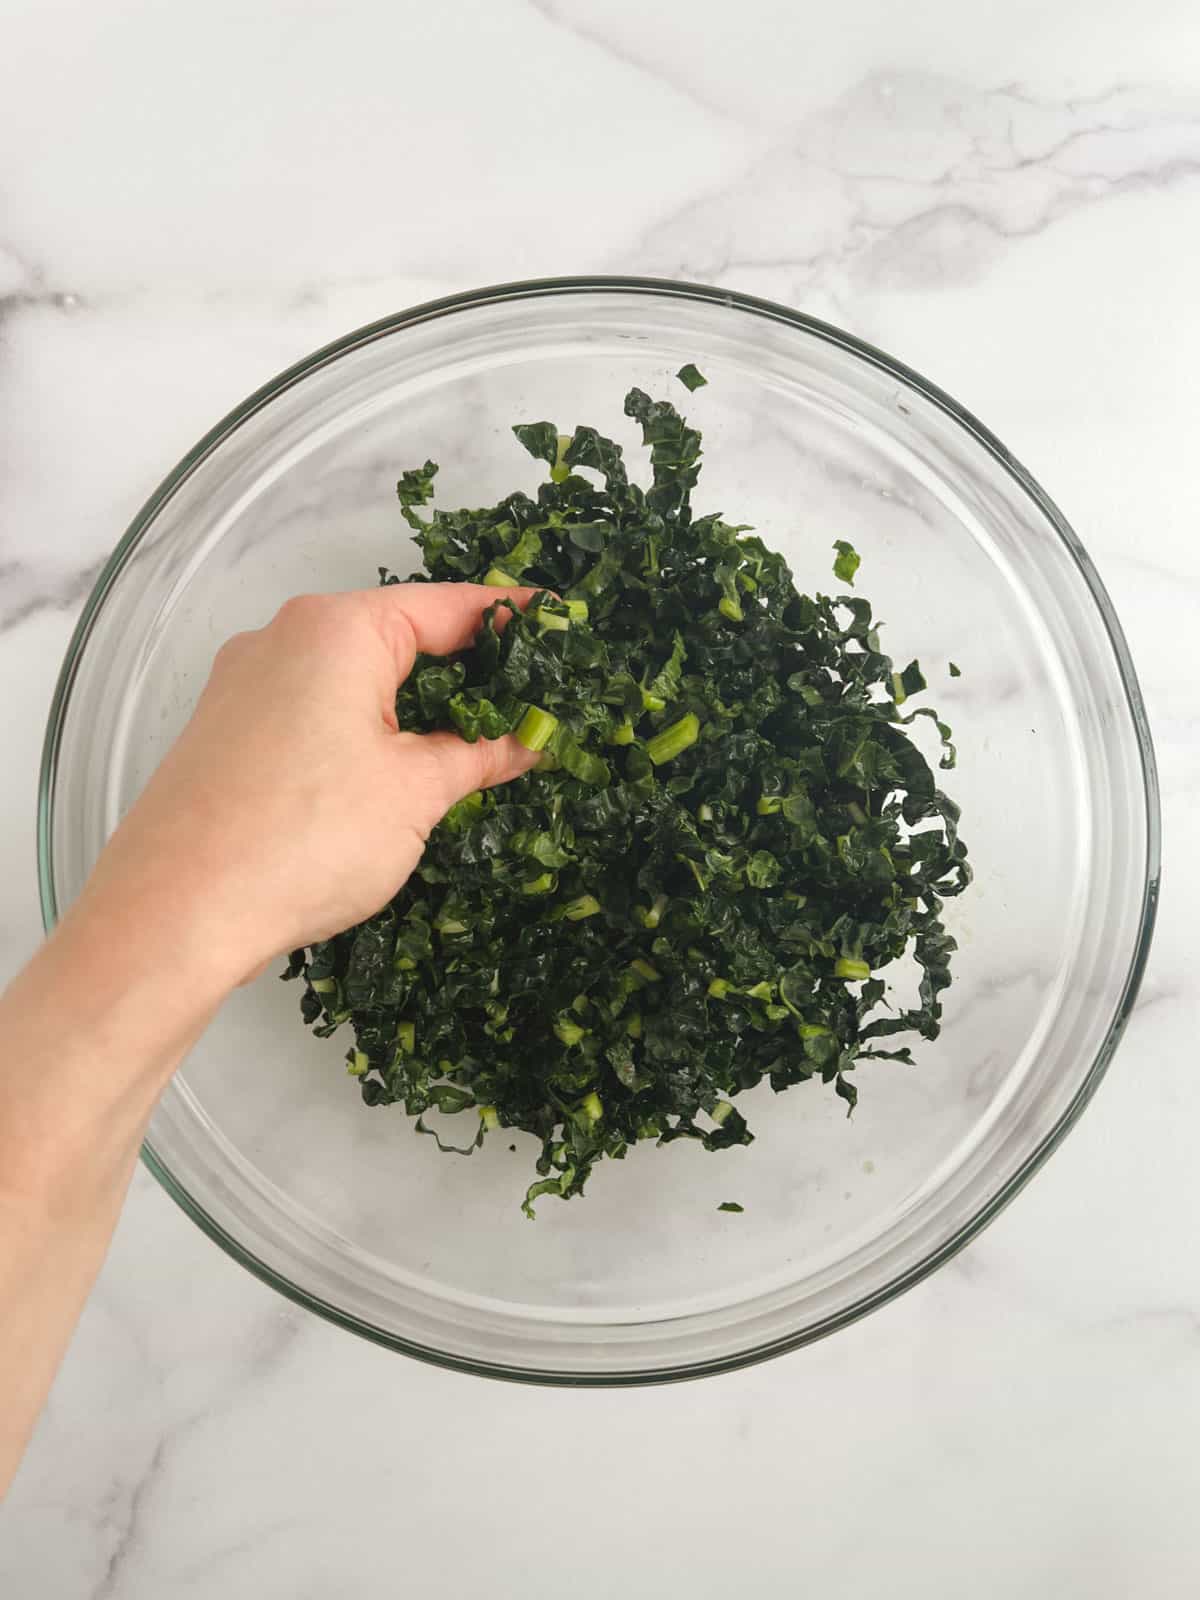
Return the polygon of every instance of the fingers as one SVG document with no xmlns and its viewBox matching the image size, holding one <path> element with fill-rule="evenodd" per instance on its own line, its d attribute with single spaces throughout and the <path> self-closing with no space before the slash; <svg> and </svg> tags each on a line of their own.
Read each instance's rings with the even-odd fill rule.
<svg viewBox="0 0 1200 1600">
<path fill-rule="evenodd" d="M 503 598 L 523 609 L 539 590 L 528 587 L 501 588 L 467 583 L 387 585 L 366 595 L 377 626 L 390 645 L 401 682 L 411 670 L 416 654 L 447 655 L 467 647 L 477 635 L 484 610 Z M 410 796 L 412 804 L 428 804 L 431 813 L 415 819 L 426 834 L 454 803 L 473 792 L 512 780 L 537 765 L 538 755 L 525 749 L 513 736 L 469 743 L 455 732 L 443 731 L 423 735 L 401 734 L 399 740 L 401 764 L 419 755 L 424 769 L 432 774 L 432 783 Z"/>
<path fill-rule="evenodd" d="M 465 583 L 408 584 L 400 583 L 364 592 L 362 597 L 380 631 L 392 649 L 400 682 L 408 676 L 416 654 L 447 655 L 468 647 L 479 631 L 483 612 L 498 600 L 508 599 L 523 610 L 538 589 L 526 587 L 503 588 Z"/>
</svg>

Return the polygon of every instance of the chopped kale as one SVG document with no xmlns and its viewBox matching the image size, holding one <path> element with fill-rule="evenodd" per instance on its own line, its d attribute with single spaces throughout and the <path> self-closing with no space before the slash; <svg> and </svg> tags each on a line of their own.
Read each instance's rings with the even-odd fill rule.
<svg viewBox="0 0 1200 1600">
<path fill-rule="evenodd" d="M 492 508 L 421 512 L 433 495 L 434 462 L 400 478 L 400 507 L 423 553 L 427 581 L 519 582 L 541 591 L 523 614 L 505 600 L 487 609 L 476 645 L 452 659 L 420 658 L 396 700 L 401 729 L 457 729 L 468 741 L 512 732 L 543 759 L 527 777 L 459 802 L 430 837 L 420 866 L 393 901 L 363 923 L 293 956 L 285 976 L 304 977 L 303 1017 L 322 1037 L 348 1021 L 356 1039 L 346 1061 L 368 1106 L 399 1103 L 441 1147 L 469 1154 L 494 1131 L 522 1129 L 540 1140 L 537 1175 L 524 1200 L 578 1195 L 600 1158 L 621 1159 L 635 1141 L 695 1140 L 713 1152 L 753 1139 L 735 1100 L 766 1080 L 776 1092 L 818 1078 L 854 1109 L 856 1064 L 873 1057 L 912 1061 L 901 1035 L 936 1038 L 954 943 L 942 924 L 942 904 L 971 878 L 954 806 L 907 730 L 919 716 L 933 720 L 943 743 L 942 768 L 954 765 L 950 731 L 927 707 L 902 715 L 899 707 L 926 686 L 916 663 L 895 671 L 865 598 L 798 593 L 785 561 L 747 528 L 692 509 L 702 440 L 672 406 L 633 389 L 624 403 L 650 452 L 651 485 L 631 482 L 619 445 L 587 426 L 563 436 L 548 422 L 516 426 L 516 439 L 550 471 L 534 498 L 517 490 Z M 448 1145 L 424 1120 L 433 1112 L 472 1117 L 467 1139 Z M 889 979 L 914 962 L 920 974 L 916 1004 L 888 1003 Z M 860 557 L 839 539 L 835 574 L 849 584 Z"/>
</svg>

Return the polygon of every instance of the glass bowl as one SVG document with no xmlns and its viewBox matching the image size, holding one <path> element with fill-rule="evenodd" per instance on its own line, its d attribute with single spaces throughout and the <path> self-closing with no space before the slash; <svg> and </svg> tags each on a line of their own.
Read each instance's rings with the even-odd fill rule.
<svg viewBox="0 0 1200 1600">
<path fill-rule="evenodd" d="M 599 1167 L 583 1200 L 543 1201 L 533 1225 L 518 1210 L 535 1150 L 530 1138 L 493 1139 L 469 1161 L 444 1158 L 397 1108 L 367 1110 L 343 1068 L 344 1038 L 318 1042 L 300 1025 L 297 989 L 267 976 L 231 998 L 162 1098 L 144 1146 L 144 1161 L 201 1228 L 252 1271 L 301 1304 L 390 1347 L 476 1373 L 578 1385 L 665 1380 L 730 1368 L 837 1330 L 914 1283 L 963 1245 L 1016 1193 L 1082 1111 L 1112 1055 L 1133 1000 L 1150 941 L 1158 873 L 1158 820 L 1151 744 L 1133 669 L 1111 605 L 1078 539 L 1043 491 L 980 423 L 925 379 L 845 333 L 777 305 L 713 289 L 650 280 L 584 279 L 514 284 L 435 302 L 364 328 L 302 361 L 253 395 L 193 448 L 138 515 L 100 577 L 71 644 L 50 715 L 40 790 L 39 857 L 46 926 L 78 892 L 106 839 L 188 715 L 217 647 L 230 632 L 264 623 L 289 594 L 373 584 L 378 567 L 417 568 L 393 490 L 400 471 L 431 456 L 440 462 L 439 504 L 488 503 L 541 475 L 510 434 L 512 421 L 594 422 L 644 458 L 620 405 L 629 385 L 672 396 L 705 432 L 699 506 L 751 524 L 788 558 L 800 589 L 831 585 L 832 540 L 848 538 L 864 558 L 857 585 L 887 622 L 885 648 L 904 661 L 918 654 L 960 751 L 952 782 L 977 880 L 946 912 L 960 949 L 940 1040 L 919 1047 L 916 1066 L 864 1061 L 855 1115 L 818 1083 L 775 1096 L 766 1085 L 740 1102 L 758 1136 L 753 1146 L 712 1155 L 686 1141 Z M 710 379 L 690 398 L 672 375 L 692 360 Z"/>
</svg>

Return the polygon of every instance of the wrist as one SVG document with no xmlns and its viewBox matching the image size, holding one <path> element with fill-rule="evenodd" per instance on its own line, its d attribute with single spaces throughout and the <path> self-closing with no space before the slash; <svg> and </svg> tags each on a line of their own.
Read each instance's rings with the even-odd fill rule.
<svg viewBox="0 0 1200 1600">
<path fill-rule="evenodd" d="M 54 1214 L 85 1212 L 115 1186 L 123 1189 L 156 1100 L 180 1060 L 207 1023 L 222 998 L 218 985 L 180 961 L 168 943 L 155 954 L 149 940 L 158 929 L 152 921 L 131 929 L 99 899 L 79 901 L 9 990 L 0 1037 L 0 1186 Z"/>
<path fill-rule="evenodd" d="M 201 1026 L 261 958 L 239 943 L 240 919 L 233 914 L 234 891 L 215 861 L 209 864 L 194 840 L 146 837 L 144 829 L 133 836 L 120 829 L 102 854 L 87 884 L 54 933 L 66 956 L 97 981 L 104 977 L 112 990 L 145 996 L 164 1026 Z"/>
</svg>

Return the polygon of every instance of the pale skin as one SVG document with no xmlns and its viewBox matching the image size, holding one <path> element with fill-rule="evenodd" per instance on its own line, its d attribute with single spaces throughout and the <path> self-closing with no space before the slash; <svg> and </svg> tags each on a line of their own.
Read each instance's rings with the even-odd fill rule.
<svg viewBox="0 0 1200 1600">
<path fill-rule="evenodd" d="M 222 647 L 192 720 L 107 846 L 79 900 L 0 1000 L 0 1493 L 7 1489 L 109 1243 L 153 1106 L 177 1066 L 229 993 L 278 955 L 360 921 L 386 903 L 417 865 L 428 833 L 456 799 L 525 772 L 537 759 L 511 738 L 470 745 L 451 733 L 420 736 L 397 732 L 394 698 L 418 651 L 444 655 L 471 642 L 486 606 L 506 595 L 522 606 L 533 592 L 456 584 L 400 586 L 292 601 L 262 630 L 237 636 Z M 49 1039 L 53 1040 L 53 1072 L 37 1070 Z"/>
</svg>

